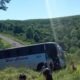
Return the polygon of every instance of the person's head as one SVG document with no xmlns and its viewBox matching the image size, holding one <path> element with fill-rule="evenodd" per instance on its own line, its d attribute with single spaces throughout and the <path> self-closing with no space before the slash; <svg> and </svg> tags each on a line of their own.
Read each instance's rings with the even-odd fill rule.
<svg viewBox="0 0 80 80">
<path fill-rule="evenodd" d="M 19 80 L 26 80 L 26 75 L 24 74 L 20 74 L 19 76 Z"/>
<path fill-rule="evenodd" d="M 45 68 L 43 71 L 43 75 L 45 76 L 50 74 L 50 72 L 49 68 Z"/>
</svg>

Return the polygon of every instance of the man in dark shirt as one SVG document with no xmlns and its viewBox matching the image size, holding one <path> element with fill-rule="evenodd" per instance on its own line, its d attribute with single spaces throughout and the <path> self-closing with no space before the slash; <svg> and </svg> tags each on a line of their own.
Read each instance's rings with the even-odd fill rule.
<svg viewBox="0 0 80 80">
<path fill-rule="evenodd" d="M 49 68 L 48 67 L 43 69 L 43 74 L 46 80 L 53 80 L 52 75 L 52 74 Z"/>
</svg>

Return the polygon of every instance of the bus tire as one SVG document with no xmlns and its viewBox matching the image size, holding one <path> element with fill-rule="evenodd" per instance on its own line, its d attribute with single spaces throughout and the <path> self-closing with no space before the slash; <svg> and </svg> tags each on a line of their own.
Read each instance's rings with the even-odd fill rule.
<svg viewBox="0 0 80 80">
<path fill-rule="evenodd" d="M 44 64 L 43 62 L 42 62 L 38 64 L 37 67 L 37 71 L 41 71 L 42 67 Z"/>
</svg>

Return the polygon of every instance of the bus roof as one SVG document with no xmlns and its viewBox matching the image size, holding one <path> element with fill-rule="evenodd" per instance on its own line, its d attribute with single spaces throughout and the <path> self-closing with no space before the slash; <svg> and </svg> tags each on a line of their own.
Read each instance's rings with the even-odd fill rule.
<svg viewBox="0 0 80 80">
<path fill-rule="evenodd" d="M 0 51 L 3 51 L 13 49 L 22 48 L 34 46 L 47 44 L 58 44 L 55 42 L 43 42 L 45 43 L 40 43 L 32 44 L 20 47 L 11 48 L 1 49 Z"/>
</svg>

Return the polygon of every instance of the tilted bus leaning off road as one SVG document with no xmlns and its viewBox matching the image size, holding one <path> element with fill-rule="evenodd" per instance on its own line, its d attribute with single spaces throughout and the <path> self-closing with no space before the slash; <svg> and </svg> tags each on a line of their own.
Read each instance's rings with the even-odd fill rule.
<svg viewBox="0 0 80 80">
<path fill-rule="evenodd" d="M 47 63 L 49 66 L 51 61 L 52 62 L 54 67 L 54 69 L 59 69 L 65 67 L 65 62 L 64 53 L 62 49 L 57 43 L 53 42 L 46 42 L 48 43 L 43 43 L 35 44 L 28 46 L 16 48 L 7 49 L 3 50 L 0 50 L 0 68 L 9 67 L 9 66 L 16 67 L 26 67 L 28 68 L 39 69 L 37 70 L 41 69 L 42 65 L 45 63 Z"/>
</svg>

